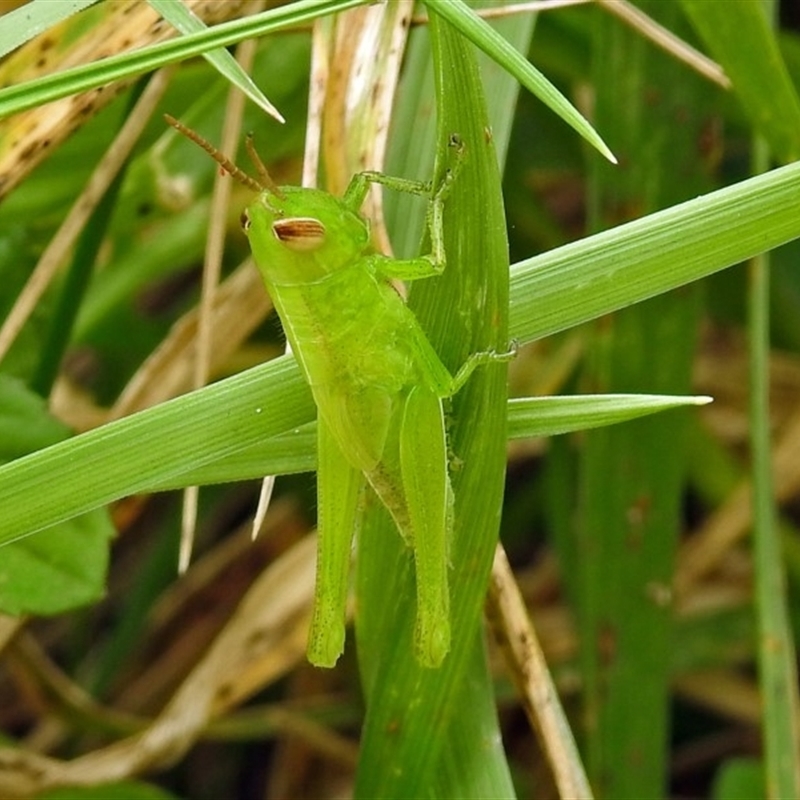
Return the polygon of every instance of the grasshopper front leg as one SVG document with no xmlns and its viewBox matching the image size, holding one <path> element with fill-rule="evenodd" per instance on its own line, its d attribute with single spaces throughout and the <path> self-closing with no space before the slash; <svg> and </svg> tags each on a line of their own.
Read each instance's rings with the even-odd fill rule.
<svg viewBox="0 0 800 800">
<path fill-rule="evenodd" d="M 379 184 L 400 192 L 429 198 L 426 216 L 427 226 L 431 242 L 431 253 L 412 259 L 391 259 L 384 256 L 380 259 L 391 263 L 391 277 L 403 280 L 412 280 L 441 274 L 446 265 L 442 218 L 444 205 L 453 184 L 463 164 L 465 152 L 463 140 L 456 134 L 452 134 L 449 143 L 454 153 L 451 165 L 446 169 L 443 177 L 434 188 L 431 182 L 423 182 L 390 176 L 374 171 L 366 171 L 354 175 L 343 197 L 344 203 L 355 210 L 360 209 L 371 184 Z"/>
</svg>

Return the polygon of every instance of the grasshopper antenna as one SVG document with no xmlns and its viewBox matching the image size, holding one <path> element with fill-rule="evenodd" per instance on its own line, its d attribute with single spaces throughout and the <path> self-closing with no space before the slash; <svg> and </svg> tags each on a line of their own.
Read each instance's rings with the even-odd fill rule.
<svg viewBox="0 0 800 800">
<path fill-rule="evenodd" d="M 284 196 L 280 189 L 272 178 L 254 146 L 252 134 L 248 134 L 245 140 L 245 145 L 248 155 L 255 167 L 263 184 L 263 188 L 283 200 Z"/>
<path fill-rule="evenodd" d="M 247 187 L 259 193 L 267 190 L 272 192 L 275 187 L 259 158 L 260 170 L 265 170 L 261 175 L 263 181 L 265 173 L 268 179 L 266 184 L 260 183 L 237 166 L 210 143 L 196 132 L 186 126 L 170 115 L 165 114 L 164 119 L 179 132 L 195 143 L 208 153 L 229 175 Z"/>
</svg>

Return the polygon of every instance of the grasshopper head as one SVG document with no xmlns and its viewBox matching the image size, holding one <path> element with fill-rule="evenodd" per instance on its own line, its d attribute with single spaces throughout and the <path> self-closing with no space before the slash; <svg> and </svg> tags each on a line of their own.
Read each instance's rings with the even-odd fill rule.
<svg viewBox="0 0 800 800">
<path fill-rule="evenodd" d="M 201 136 L 167 114 L 167 122 L 211 155 L 225 171 L 242 184 L 260 193 L 257 200 L 246 209 L 242 216 L 242 224 L 249 239 L 255 260 L 266 282 L 292 284 L 316 281 L 352 263 L 369 247 L 369 225 L 345 204 L 324 191 L 295 187 L 280 187 L 276 186 L 248 137 L 245 143 L 260 176 L 258 180 L 244 172 Z"/>
<path fill-rule="evenodd" d="M 323 190 L 295 187 L 281 187 L 280 193 L 265 191 L 243 212 L 242 223 L 251 245 L 256 261 L 266 280 L 279 284 L 313 282 L 350 264 L 369 248 L 369 228 L 368 223 L 339 200 Z"/>
</svg>

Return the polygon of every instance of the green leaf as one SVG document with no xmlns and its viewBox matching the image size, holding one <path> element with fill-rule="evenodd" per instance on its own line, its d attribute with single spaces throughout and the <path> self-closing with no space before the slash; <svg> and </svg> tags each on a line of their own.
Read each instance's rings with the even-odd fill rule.
<svg viewBox="0 0 800 800">
<path fill-rule="evenodd" d="M 598 796 L 618 798 L 661 797 L 668 775 L 670 673 L 668 665 L 673 641 L 673 612 L 668 596 L 681 529 L 686 465 L 686 414 L 647 418 L 627 425 L 594 430 L 582 438 L 578 455 L 577 514 L 572 506 L 574 540 L 560 545 L 560 565 L 572 589 L 580 639 L 583 713 L 593 723 L 587 727 L 584 748 L 590 779 Z M 593 38 L 594 119 L 613 140 L 626 168 L 616 171 L 594 158 L 589 190 L 591 226 L 596 229 L 617 221 L 621 214 L 657 210 L 708 189 L 707 166 L 697 145 L 707 113 L 708 87 L 677 62 L 608 15 L 594 15 Z M 625 392 L 636 389 L 674 394 L 689 392 L 700 306 L 697 286 L 643 302 L 597 321 L 589 333 L 580 383 L 597 391 Z M 638 7 L 672 29 L 681 11 L 676 5 L 644 0 Z M 651 98 L 650 86 L 659 85 L 658 99 Z"/>
<path fill-rule="evenodd" d="M 105 509 L 96 509 L 42 532 L 39 536 L 26 537 L 3 548 L 0 564 L 0 612 L 15 616 L 28 614 L 53 615 L 95 602 L 104 596 L 108 562 L 108 544 L 115 532 Z"/>
<path fill-rule="evenodd" d="M 69 432 L 66 426 L 48 414 L 43 399 L 26 388 L 23 382 L 6 374 L 0 373 L 0 464 L 8 462 L 34 451 L 39 450 L 68 436 Z"/>
<path fill-rule="evenodd" d="M 764 767 L 761 761 L 751 758 L 732 758 L 725 762 L 720 769 L 714 779 L 712 791 L 713 800 L 766 800 Z"/>
<path fill-rule="evenodd" d="M 280 122 L 285 122 L 284 118 L 227 50 L 223 48 L 206 52 L 202 55 L 227 79 L 255 103 Z M 178 30 L 184 34 L 188 34 L 207 30 L 207 26 L 197 17 L 191 13 L 181 0 L 148 0 L 149 4 Z"/>
<path fill-rule="evenodd" d="M 96 509 L 88 513 L 74 518 L 37 536 L 13 542 L 4 548 L 0 564 L 0 611 L 13 615 L 31 614 L 52 615 L 95 601 L 104 594 L 108 556 L 108 542 L 115 532 L 104 509 Z M 0 460 L 4 461 L 64 439 L 70 432 L 49 415 L 41 398 L 25 389 L 21 382 L 0 374 Z"/>
<path fill-rule="evenodd" d="M 49 790 L 37 795 L 35 800 L 175 800 L 176 796 L 154 785 L 136 781 L 125 781 L 117 783 L 108 783 L 91 786 L 79 786 L 65 787 Z"/>
<path fill-rule="evenodd" d="M 518 398 L 509 400 L 507 409 L 508 439 L 551 436 L 619 423 L 662 411 L 687 406 L 700 405 L 710 402 L 710 398 L 651 395 L 605 395 Z M 235 452 L 171 478 L 155 482 L 147 488 L 150 492 L 181 488 L 187 485 L 199 485 L 258 479 L 267 474 L 288 474 L 314 471 L 316 467 L 316 422 L 309 422 L 288 433 L 266 439 L 261 438 Z"/>
<path fill-rule="evenodd" d="M 475 13 L 461 0 L 425 0 L 426 7 L 449 22 L 478 47 L 512 74 L 521 84 L 535 95 L 611 162 L 616 164 L 616 158 L 591 125 L 558 90 L 505 39 Z"/>
</svg>

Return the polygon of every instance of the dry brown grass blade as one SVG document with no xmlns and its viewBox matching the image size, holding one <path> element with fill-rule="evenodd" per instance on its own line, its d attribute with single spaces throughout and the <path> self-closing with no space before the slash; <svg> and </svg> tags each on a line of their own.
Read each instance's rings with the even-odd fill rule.
<svg viewBox="0 0 800 800">
<path fill-rule="evenodd" d="M 717 669 L 683 675 L 676 679 L 675 684 L 676 692 L 693 703 L 740 723 L 759 726 L 761 718 L 761 703 L 759 690 L 755 681 L 727 670 Z"/>
<path fill-rule="evenodd" d="M 65 259 L 97 205 L 126 160 L 167 87 L 170 71 L 162 70 L 155 74 L 116 137 L 95 169 L 86 186 L 40 258 L 26 285 L 0 329 L 0 361 L 6 353 Z"/>
<path fill-rule="evenodd" d="M 110 419 L 117 419 L 177 396 L 191 388 L 194 355 L 197 344 L 198 308 L 185 313 L 173 326 L 168 336 L 135 373 L 109 413 Z M 272 307 L 259 275 L 249 258 L 223 282 L 216 293 L 213 309 L 210 374 L 216 373 L 268 314 Z"/>
<path fill-rule="evenodd" d="M 617 17 L 653 43 L 709 80 L 726 89 L 731 88 L 731 83 L 721 66 L 694 48 L 654 20 L 631 3 L 624 0 L 596 0 L 605 10 Z"/>
<path fill-rule="evenodd" d="M 526 13 L 537 13 L 565 8 L 580 5 L 584 5 L 595 2 L 595 0 L 517 0 L 516 2 L 500 3 L 496 5 L 473 9 L 475 13 L 484 19 L 499 19 L 514 15 Z M 419 13 L 412 18 L 412 24 L 428 24 L 428 14 Z"/>
<path fill-rule="evenodd" d="M 313 589 L 315 536 L 306 536 L 261 574 L 252 586 L 225 627 L 152 724 L 143 732 L 69 761 L 62 761 L 18 749 L 0 748 L 0 796 L 7 798 L 29 796 L 55 786 L 88 785 L 117 781 L 174 763 L 197 739 L 211 720 L 264 685 L 273 681 L 293 667 L 303 655 Z"/>
<path fill-rule="evenodd" d="M 502 546 L 498 544 L 493 564 L 487 605 L 488 617 L 506 655 L 506 663 L 519 693 L 528 718 L 537 735 L 551 768 L 561 797 L 577 800 L 590 800 L 593 796 L 571 731 L 563 711 L 540 644 Z"/>
<path fill-rule="evenodd" d="M 24 625 L 26 620 L 18 617 L 14 617 L 4 614 L 0 614 L 0 653 L 4 650 L 7 645 Z"/>
<path fill-rule="evenodd" d="M 104 3 L 96 10 L 103 15 L 101 21 L 82 36 L 73 39 L 66 50 L 57 49 L 58 31 L 49 31 L 34 39 L 4 61 L 0 70 L 0 84 L 11 84 L 155 43 L 174 37 L 177 33 L 173 27 L 160 18 L 147 3 L 125 0 L 124 2 Z M 129 81 L 116 83 L 29 110 L 2 121 L 0 130 L 0 199 L 12 190 L 31 171 L 76 130 L 129 85 Z M 185 0 L 188 7 L 208 25 L 247 14 L 254 6 L 252 0 Z"/>
<path fill-rule="evenodd" d="M 511 2 L 476 10 L 477 14 L 485 19 L 495 19 L 523 13 L 537 13 L 577 5 L 596 3 L 631 27 L 654 44 L 709 80 L 726 89 L 730 88 L 731 84 L 722 67 L 661 25 L 631 3 L 624 0 L 522 0 L 518 2 Z M 427 23 L 427 15 L 414 16 L 412 22 L 416 24 Z"/>
<path fill-rule="evenodd" d="M 86 431 L 112 420 L 118 419 L 178 396 L 190 390 L 197 341 L 198 309 L 194 307 L 174 323 L 168 335 L 134 374 L 110 411 L 94 405 L 64 378 L 60 378 L 51 397 L 51 411 L 78 432 Z M 272 306 L 252 261 L 248 259 L 221 283 L 215 295 L 212 331 L 210 375 L 217 375 L 243 343 L 271 311 Z"/>
<path fill-rule="evenodd" d="M 319 165 L 321 154 L 322 130 L 322 118 L 332 61 L 330 53 L 332 45 L 330 32 L 331 20 L 326 17 L 315 22 L 312 31 L 312 45 L 307 119 L 304 150 L 302 177 L 302 186 L 313 188 L 318 186 Z"/>
<path fill-rule="evenodd" d="M 679 601 L 685 601 L 696 584 L 715 569 L 728 551 L 747 534 L 752 523 L 751 483 L 747 481 L 739 485 L 730 495 L 728 499 L 680 549 L 673 587 Z M 775 495 L 780 502 L 792 497 L 800 488 L 800 414 L 796 414 L 787 424 L 783 433 L 773 452 L 772 472 L 775 477 Z"/>
<path fill-rule="evenodd" d="M 343 194 L 353 173 L 370 169 L 381 171 L 384 165 L 392 110 L 413 7 L 413 0 L 397 0 L 391 3 L 361 7 L 341 15 L 335 20 L 331 33 L 333 45 L 329 47 L 329 75 L 322 110 L 322 149 L 329 191 L 337 195 Z M 372 221 L 374 239 L 380 251 L 389 254 L 392 248 L 383 222 L 381 194 L 377 186 L 372 189 L 364 209 L 365 215 Z"/>
<path fill-rule="evenodd" d="M 212 197 L 203 271 L 193 375 L 193 388 L 198 389 L 206 385 L 209 379 L 213 354 L 213 321 L 215 300 L 222 270 L 227 214 L 231 193 L 231 176 L 217 171 Z M 183 495 L 183 507 L 178 565 L 179 574 L 183 574 L 188 568 L 195 535 L 199 497 L 199 487 L 193 486 L 185 488 Z M 228 92 L 223 133 L 220 148 L 223 154 L 234 154 L 240 137 L 245 97 L 236 87 L 231 87 Z M 248 40 L 237 46 L 237 61 L 246 73 L 251 73 L 256 51 L 257 40 Z M 264 3 L 259 3 L 260 10 Z"/>
</svg>

